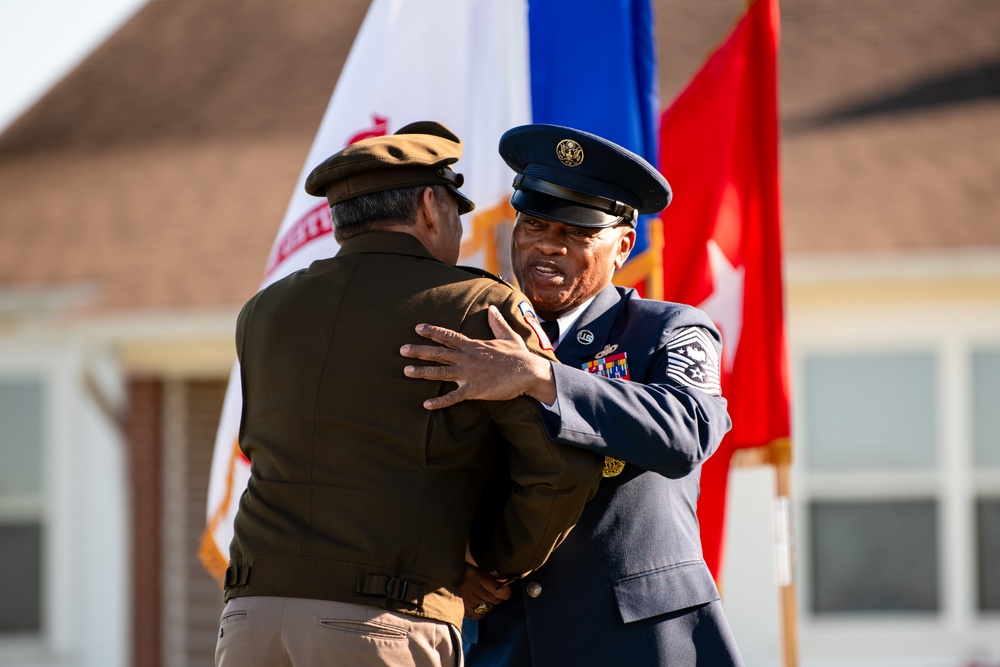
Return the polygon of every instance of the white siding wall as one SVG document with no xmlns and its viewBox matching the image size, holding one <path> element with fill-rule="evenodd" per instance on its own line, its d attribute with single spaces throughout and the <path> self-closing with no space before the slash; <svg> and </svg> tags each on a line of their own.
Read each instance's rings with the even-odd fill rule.
<svg viewBox="0 0 1000 667">
<path fill-rule="evenodd" d="M 112 402 L 121 393 L 116 371 L 107 356 L 90 350 L 83 341 L 58 335 L 56 326 L 37 329 L 31 326 L 0 332 L 0 377 L 36 377 L 45 387 L 43 503 L 43 552 L 42 633 L 30 635 L 0 637 L 0 664 L 45 667 L 125 667 L 128 652 L 127 633 L 128 605 L 126 539 L 127 511 L 123 444 L 118 430 L 105 416 L 86 388 L 85 375 L 99 376 L 103 392 Z"/>
<path fill-rule="evenodd" d="M 799 594 L 799 642 L 802 667 L 993 667 L 1000 664 L 1000 613 L 977 610 L 974 500 L 979 494 L 1000 495 L 1000 471 L 976 469 L 972 436 L 972 353 L 978 349 L 1000 349 L 1000 257 L 923 257 L 910 261 L 874 258 L 839 262 L 803 262 L 789 271 L 788 328 L 792 369 L 796 556 Z M 805 429 L 803 367 L 810 355 L 899 353 L 909 351 L 929 352 L 934 356 L 938 377 L 937 399 L 936 465 L 929 473 L 832 475 L 809 468 Z M 814 499 L 887 499 L 899 494 L 930 495 L 938 503 L 939 607 L 938 613 L 813 613 L 809 590 L 812 562 L 808 541 L 809 502 Z M 747 665 L 780 666 L 780 622 L 774 580 L 770 505 L 773 494 L 773 473 L 765 468 L 734 471 L 729 502 L 728 546 L 723 584 L 724 602 Z"/>
</svg>

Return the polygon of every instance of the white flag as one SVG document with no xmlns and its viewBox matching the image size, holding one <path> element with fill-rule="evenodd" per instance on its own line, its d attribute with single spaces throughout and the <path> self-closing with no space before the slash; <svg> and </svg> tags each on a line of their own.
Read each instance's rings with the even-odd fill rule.
<svg viewBox="0 0 1000 667">
<path fill-rule="evenodd" d="M 461 262 L 499 271 L 503 266 L 496 249 L 507 247 L 499 238 L 498 224 L 513 218 L 508 202 L 512 175 L 497 153 L 498 138 L 509 128 L 531 122 L 526 0 L 374 0 L 363 22 L 297 182 L 269 258 L 261 288 L 315 261 L 335 254 L 338 246 L 334 239 L 326 200 L 306 195 L 303 185 L 312 168 L 350 143 L 369 136 L 390 134 L 412 121 L 433 120 L 445 124 L 463 140 L 464 153 L 455 170 L 466 175 L 462 191 L 478 205 L 475 211 L 463 217 L 464 231 Z M 241 454 L 237 442 L 242 403 L 238 364 L 231 374 L 215 444 L 208 494 L 207 523 L 199 552 L 206 569 L 221 582 L 227 565 L 233 520 L 249 476 L 249 464 Z"/>
</svg>

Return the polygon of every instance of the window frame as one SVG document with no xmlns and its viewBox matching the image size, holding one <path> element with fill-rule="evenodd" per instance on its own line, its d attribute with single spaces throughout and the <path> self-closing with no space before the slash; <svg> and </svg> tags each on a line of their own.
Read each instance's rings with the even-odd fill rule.
<svg viewBox="0 0 1000 667">
<path fill-rule="evenodd" d="M 29 630 L 8 630 L 0 629 L 0 639 L 32 638 L 41 634 L 44 628 L 45 586 L 46 574 L 43 567 L 46 559 L 47 544 L 46 497 L 47 491 L 45 469 L 46 456 L 48 448 L 47 416 L 49 412 L 47 383 L 43 377 L 29 373 L 4 373 L 0 370 L 0 384 L 24 384 L 37 386 L 38 390 L 39 445 L 38 460 L 39 476 L 37 489 L 13 495 L 0 494 L 0 526 L 28 525 L 37 526 L 39 533 L 39 586 L 37 603 L 38 607 L 38 628 Z"/>
<path fill-rule="evenodd" d="M 809 356 L 931 353 L 938 369 L 936 400 L 938 465 L 936 470 L 899 472 L 809 471 L 808 444 L 804 438 L 808 416 L 799 411 L 793 412 L 794 474 L 794 521 L 800 628 L 803 644 L 810 644 L 810 655 L 842 655 L 861 637 L 869 637 L 889 655 L 922 654 L 921 647 L 964 646 L 982 636 L 987 643 L 1000 629 L 1000 612 L 979 612 L 974 515 L 976 498 L 1000 495 L 1000 471 L 976 470 L 973 462 L 972 421 L 972 356 L 975 349 L 1000 349 L 1000 316 L 969 316 L 980 309 L 967 303 L 942 302 L 929 309 L 926 303 L 899 298 L 889 307 L 886 300 L 813 304 L 799 308 L 789 330 L 793 408 L 806 405 L 805 367 Z M 932 499 L 938 504 L 940 609 L 937 613 L 879 612 L 815 613 L 811 595 L 813 558 L 810 549 L 809 508 L 813 501 L 900 499 Z"/>
<path fill-rule="evenodd" d="M 53 386 L 55 381 L 52 365 L 29 354 L 16 361 L 5 355 L 0 355 L 0 380 L 7 382 L 36 382 L 41 386 L 40 425 L 42 450 L 40 454 L 41 472 L 37 496 L 22 495 L 11 499 L 0 498 L 0 521 L 32 520 L 38 523 L 41 538 L 40 555 L 39 626 L 37 630 L 0 632 L 0 648 L 22 651 L 43 648 L 50 636 L 52 628 L 52 611 L 55 601 L 51 599 L 53 564 L 52 560 L 53 524 L 51 499 L 52 487 L 51 477 L 52 447 L 55 407 Z"/>
</svg>

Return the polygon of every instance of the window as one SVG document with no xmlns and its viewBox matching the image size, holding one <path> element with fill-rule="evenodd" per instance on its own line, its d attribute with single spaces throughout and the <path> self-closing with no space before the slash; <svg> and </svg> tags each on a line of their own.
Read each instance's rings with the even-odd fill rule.
<svg viewBox="0 0 1000 667">
<path fill-rule="evenodd" d="M 976 469 L 985 475 L 994 477 L 993 486 L 982 482 L 979 486 L 979 496 L 976 503 L 976 546 L 978 607 L 980 611 L 989 612 L 1000 611 L 1000 490 L 995 479 L 1000 476 L 1000 383 L 1000 350 L 978 350 L 973 353 L 972 373 L 973 381 L 973 425 L 974 457 Z"/>
<path fill-rule="evenodd" d="M 937 612 L 940 608 L 940 540 L 934 476 L 939 466 L 937 372 L 934 354 L 920 352 L 900 354 L 852 354 L 808 357 L 805 367 L 806 466 L 813 488 L 808 508 L 809 529 L 811 609 L 818 614 L 860 612 Z"/>
<path fill-rule="evenodd" d="M 43 388 L 41 382 L 33 380 L 0 380 L 0 601 L 0 633 L 37 632 L 41 625 L 41 569 L 43 544 L 41 520 L 43 425 Z"/>
<path fill-rule="evenodd" d="M 872 469 L 893 470 L 932 469 L 936 462 L 936 383 L 933 359 L 929 354 L 885 356 L 831 357 L 809 359 L 806 367 L 807 395 L 805 408 L 808 416 L 807 429 L 809 467 L 814 470 L 843 470 Z"/>
<path fill-rule="evenodd" d="M 0 632 L 37 631 L 40 626 L 41 537 L 39 522 L 0 522 L 0 590 L 4 603 L 0 608 Z"/>
<path fill-rule="evenodd" d="M 1000 499 L 980 499 L 977 504 L 976 522 L 977 530 L 978 592 L 979 610 L 984 611 L 1000 611 Z"/>
<path fill-rule="evenodd" d="M 1000 351 L 976 351 L 973 355 L 973 398 L 974 412 L 973 427 L 975 447 L 975 458 L 978 466 L 1000 468 L 1000 392 Z"/>
<path fill-rule="evenodd" d="M 867 611 L 935 611 L 939 605 L 936 507 L 934 501 L 893 501 L 889 502 L 816 502 L 811 505 L 812 550 L 815 575 L 812 582 L 813 607 L 816 612 Z"/>
</svg>

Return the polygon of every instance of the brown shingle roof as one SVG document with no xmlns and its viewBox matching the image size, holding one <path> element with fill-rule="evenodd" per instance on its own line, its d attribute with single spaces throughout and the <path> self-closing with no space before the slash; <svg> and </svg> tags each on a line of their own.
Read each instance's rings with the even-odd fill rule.
<svg viewBox="0 0 1000 667">
<path fill-rule="evenodd" d="M 784 129 L 782 149 L 786 250 L 791 251 L 907 250 L 1000 245 L 1000 39 L 1000 3 L 983 0 L 893 2 L 889 0 L 786 0 L 783 7 L 781 103 Z"/>
<path fill-rule="evenodd" d="M 0 138 L 0 286 L 96 284 L 100 310 L 202 306 L 235 308 L 257 288 L 270 243 L 368 1 L 153 0 Z M 782 157 L 786 249 L 791 253 L 1000 245 L 1000 94 L 996 77 L 1000 55 L 1000 4 L 992 0 L 910 0 L 785 0 L 782 5 L 781 100 L 784 130 Z M 661 0 L 656 4 L 662 100 L 671 100 L 733 24 L 744 5 L 742 0 Z"/>
<path fill-rule="evenodd" d="M 368 4 L 365 0 L 270 2 L 262 0 L 153 0 L 0 137 L 0 189 L 7 194 L 0 203 L 0 285 L 54 285 L 88 283 L 99 285 L 97 308 L 105 310 L 239 305 L 258 288 L 269 248 L 339 72 Z"/>
<path fill-rule="evenodd" d="M 153 143 L 177 143 L 225 140 L 255 141 L 262 135 L 306 136 L 313 135 L 368 4 L 367 0 L 297 0 L 279 3 L 262 0 L 152 0 L 5 134 L 0 145 L 2 153 L 53 150 L 103 150 L 115 147 L 133 148 Z"/>
</svg>

